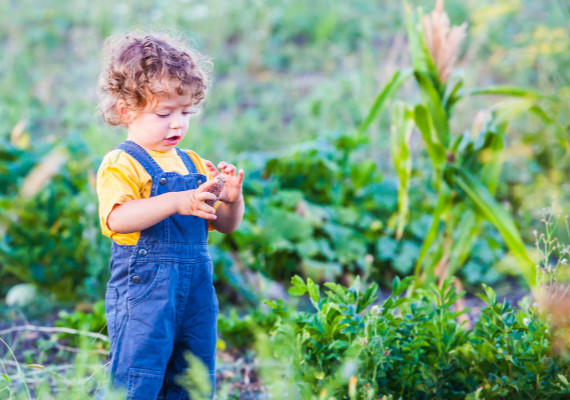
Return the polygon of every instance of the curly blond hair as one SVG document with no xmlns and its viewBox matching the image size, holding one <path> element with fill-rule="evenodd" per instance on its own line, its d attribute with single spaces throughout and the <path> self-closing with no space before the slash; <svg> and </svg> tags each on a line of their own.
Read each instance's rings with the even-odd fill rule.
<svg viewBox="0 0 570 400">
<path fill-rule="evenodd" d="M 103 48 L 105 60 L 98 84 L 99 111 L 104 121 L 113 126 L 125 126 L 117 110 L 117 101 L 123 99 L 130 110 L 142 110 L 154 103 L 159 95 L 169 93 L 173 90 L 180 95 L 191 94 L 193 107 L 199 105 L 205 98 L 209 81 L 208 71 L 212 64 L 209 59 L 186 45 L 183 40 L 161 33 L 148 34 L 140 33 L 131 33 L 112 36 L 107 39 Z"/>
</svg>

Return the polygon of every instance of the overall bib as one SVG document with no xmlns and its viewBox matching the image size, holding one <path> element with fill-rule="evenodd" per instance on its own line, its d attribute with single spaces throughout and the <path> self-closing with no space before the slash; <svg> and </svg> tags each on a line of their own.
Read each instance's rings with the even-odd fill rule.
<svg viewBox="0 0 570 400">
<path fill-rule="evenodd" d="M 113 386 L 125 388 L 128 400 L 178 399 L 190 399 L 184 390 L 176 384 L 174 378 L 188 369 L 184 355 L 189 351 L 200 359 L 208 369 L 210 375 L 202 378 L 210 380 L 215 389 L 215 356 L 217 335 L 216 328 L 218 312 L 218 303 L 212 280 L 213 267 L 207 245 L 208 225 L 206 220 L 198 217 L 176 214 L 142 231 L 136 245 L 122 245 L 112 242 L 111 275 L 105 296 L 109 335 L 111 344 L 110 361 L 110 373 Z M 185 176 L 174 172 L 164 172 L 144 149 L 132 141 L 126 141 L 118 147 L 128 153 L 143 166 L 152 178 L 151 197 L 168 192 L 194 189 L 206 181 L 206 176 L 199 174 L 195 165 L 187 154 L 176 148 L 189 173 Z"/>
</svg>

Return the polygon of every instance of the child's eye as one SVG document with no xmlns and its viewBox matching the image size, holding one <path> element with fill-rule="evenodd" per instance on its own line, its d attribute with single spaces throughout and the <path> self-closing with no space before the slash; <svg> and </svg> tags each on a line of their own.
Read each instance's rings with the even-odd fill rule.
<svg viewBox="0 0 570 400">
<path fill-rule="evenodd" d="M 157 113 L 156 115 L 161 118 L 165 118 L 169 116 L 171 114 L 166 113 L 168 114 L 159 114 Z"/>
<path fill-rule="evenodd" d="M 183 110 L 182 115 L 185 115 L 186 116 L 195 114 L 196 112 L 192 110 L 187 110 L 189 111 L 184 111 Z"/>
</svg>

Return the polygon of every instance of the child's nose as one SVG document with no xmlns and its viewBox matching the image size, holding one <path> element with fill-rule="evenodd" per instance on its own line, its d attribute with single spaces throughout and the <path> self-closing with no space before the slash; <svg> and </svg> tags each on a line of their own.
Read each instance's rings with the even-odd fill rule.
<svg viewBox="0 0 570 400">
<path fill-rule="evenodd" d="M 170 128 L 173 129 L 178 129 L 182 127 L 182 116 L 178 115 L 173 115 L 170 122 Z"/>
</svg>

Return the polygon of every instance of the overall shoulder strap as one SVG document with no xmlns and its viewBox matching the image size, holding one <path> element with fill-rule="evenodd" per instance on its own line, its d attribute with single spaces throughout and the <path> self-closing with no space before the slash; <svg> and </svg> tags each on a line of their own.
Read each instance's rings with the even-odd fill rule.
<svg viewBox="0 0 570 400">
<path fill-rule="evenodd" d="M 190 157 L 186 152 L 181 150 L 177 147 L 176 149 L 178 153 L 185 165 L 188 170 L 189 173 L 192 174 L 198 173 L 197 167 Z"/>
<path fill-rule="evenodd" d="M 147 172 L 152 177 L 156 176 L 162 173 L 163 171 L 162 169 L 144 148 L 132 141 L 128 140 L 118 146 L 118 149 L 125 151 L 141 164 L 141 165 Z"/>
</svg>

